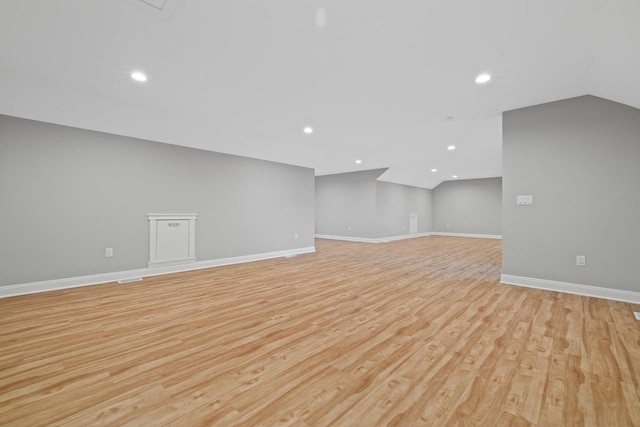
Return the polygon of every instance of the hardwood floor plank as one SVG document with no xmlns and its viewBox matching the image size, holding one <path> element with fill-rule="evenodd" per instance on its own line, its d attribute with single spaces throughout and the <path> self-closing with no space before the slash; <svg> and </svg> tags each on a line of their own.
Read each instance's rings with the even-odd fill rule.
<svg viewBox="0 0 640 427">
<path fill-rule="evenodd" d="M 640 326 L 631 314 L 640 307 L 623 303 L 499 284 L 501 256 L 500 240 L 432 236 L 380 244 L 316 240 L 317 253 L 155 277 L 124 285 L 109 284 L 9 298 L 0 301 L 0 425 L 16 426 L 75 425 L 287 425 L 291 426 L 360 425 L 495 425 L 600 425 L 623 426 L 640 425 Z"/>
</svg>

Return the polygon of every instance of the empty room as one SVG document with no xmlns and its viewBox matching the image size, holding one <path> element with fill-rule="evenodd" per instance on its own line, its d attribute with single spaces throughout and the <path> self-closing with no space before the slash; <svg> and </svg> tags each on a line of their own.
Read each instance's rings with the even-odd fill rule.
<svg viewBox="0 0 640 427">
<path fill-rule="evenodd" d="M 0 20 L 0 426 L 276 426 L 640 426 L 640 173 L 640 4 L 637 0 L 391 1 L 68 0 L 50 1 L 4 0 Z"/>
</svg>

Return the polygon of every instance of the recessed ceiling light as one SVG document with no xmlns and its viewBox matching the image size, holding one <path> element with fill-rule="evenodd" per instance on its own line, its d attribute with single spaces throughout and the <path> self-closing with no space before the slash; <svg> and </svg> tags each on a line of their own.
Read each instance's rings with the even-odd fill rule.
<svg viewBox="0 0 640 427">
<path fill-rule="evenodd" d="M 362 162 L 362 160 L 358 159 L 356 160 L 355 161 L 356 164 L 361 164 Z"/>
<path fill-rule="evenodd" d="M 437 172 L 437 170 L 438 169 L 435 168 L 431 169 L 431 172 Z"/>
<path fill-rule="evenodd" d="M 143 72 L 137 71 L 135 71 L 130 74 L 131 78 L 139 82 L 145 82 L 147 81 L 147 77 Z"/>
<path fill-rule="evenodd" d="M 450 145 L 446 148 L 450 151 L 452 151 L 456 149 L 455 145 Z"/>
<path fill-rule="evenodd" d="M 303 131 L 306 134 L 312 134 L 313 132 L 313 128 L 309 126 L 308 126 L 304 128 Z"/>
<path fill-rule="evenodd" d="M 451 176 L 455 179 L 456 178 L 458 178 L 458 176 L 456 175 Z"/>
<path fill-rule="evenodd" d="M 319 28 L 324 28 L 326 25 L 327 17 L 326 10 L 322 8 L 318 8 L 316 12 L 316 26 Z"/>
<path fill-rule="evenodd" d="M 491 75 L 484 73 L 479 75 L 478 75 L 475 80 L 475 82 L 481 84 L 486 83 L 491 80 Z"/>
</svg>

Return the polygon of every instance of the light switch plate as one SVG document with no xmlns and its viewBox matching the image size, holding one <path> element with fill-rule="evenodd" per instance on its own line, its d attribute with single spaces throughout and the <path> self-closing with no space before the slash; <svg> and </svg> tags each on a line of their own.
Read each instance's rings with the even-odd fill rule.
<svg viewBox="0 0 640 427">
<path fill-rule="evenodd" d="M 533 196 L 531 195 L 518 195 L 517 198 L 517 205 L 533 205 Z"/>
</svg>

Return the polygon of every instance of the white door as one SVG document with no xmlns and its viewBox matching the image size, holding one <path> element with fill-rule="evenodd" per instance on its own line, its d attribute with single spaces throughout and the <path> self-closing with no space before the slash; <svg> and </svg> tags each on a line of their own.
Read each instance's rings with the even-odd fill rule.
<svg viewBox="0 0 640 427">
<path fill-rule="evenodd" d="M 157 261 L 164 261 L 184 259 L 189 257 L 189 220 L 161 220 L 157 222 Z"/>
<path fill-rule="evenodd" d="M 409 218 L 409 233 L 412 234 L 417 234 L 418 232 L 418 214 L 416 213 L 410 213 Z"/>
</svg>

